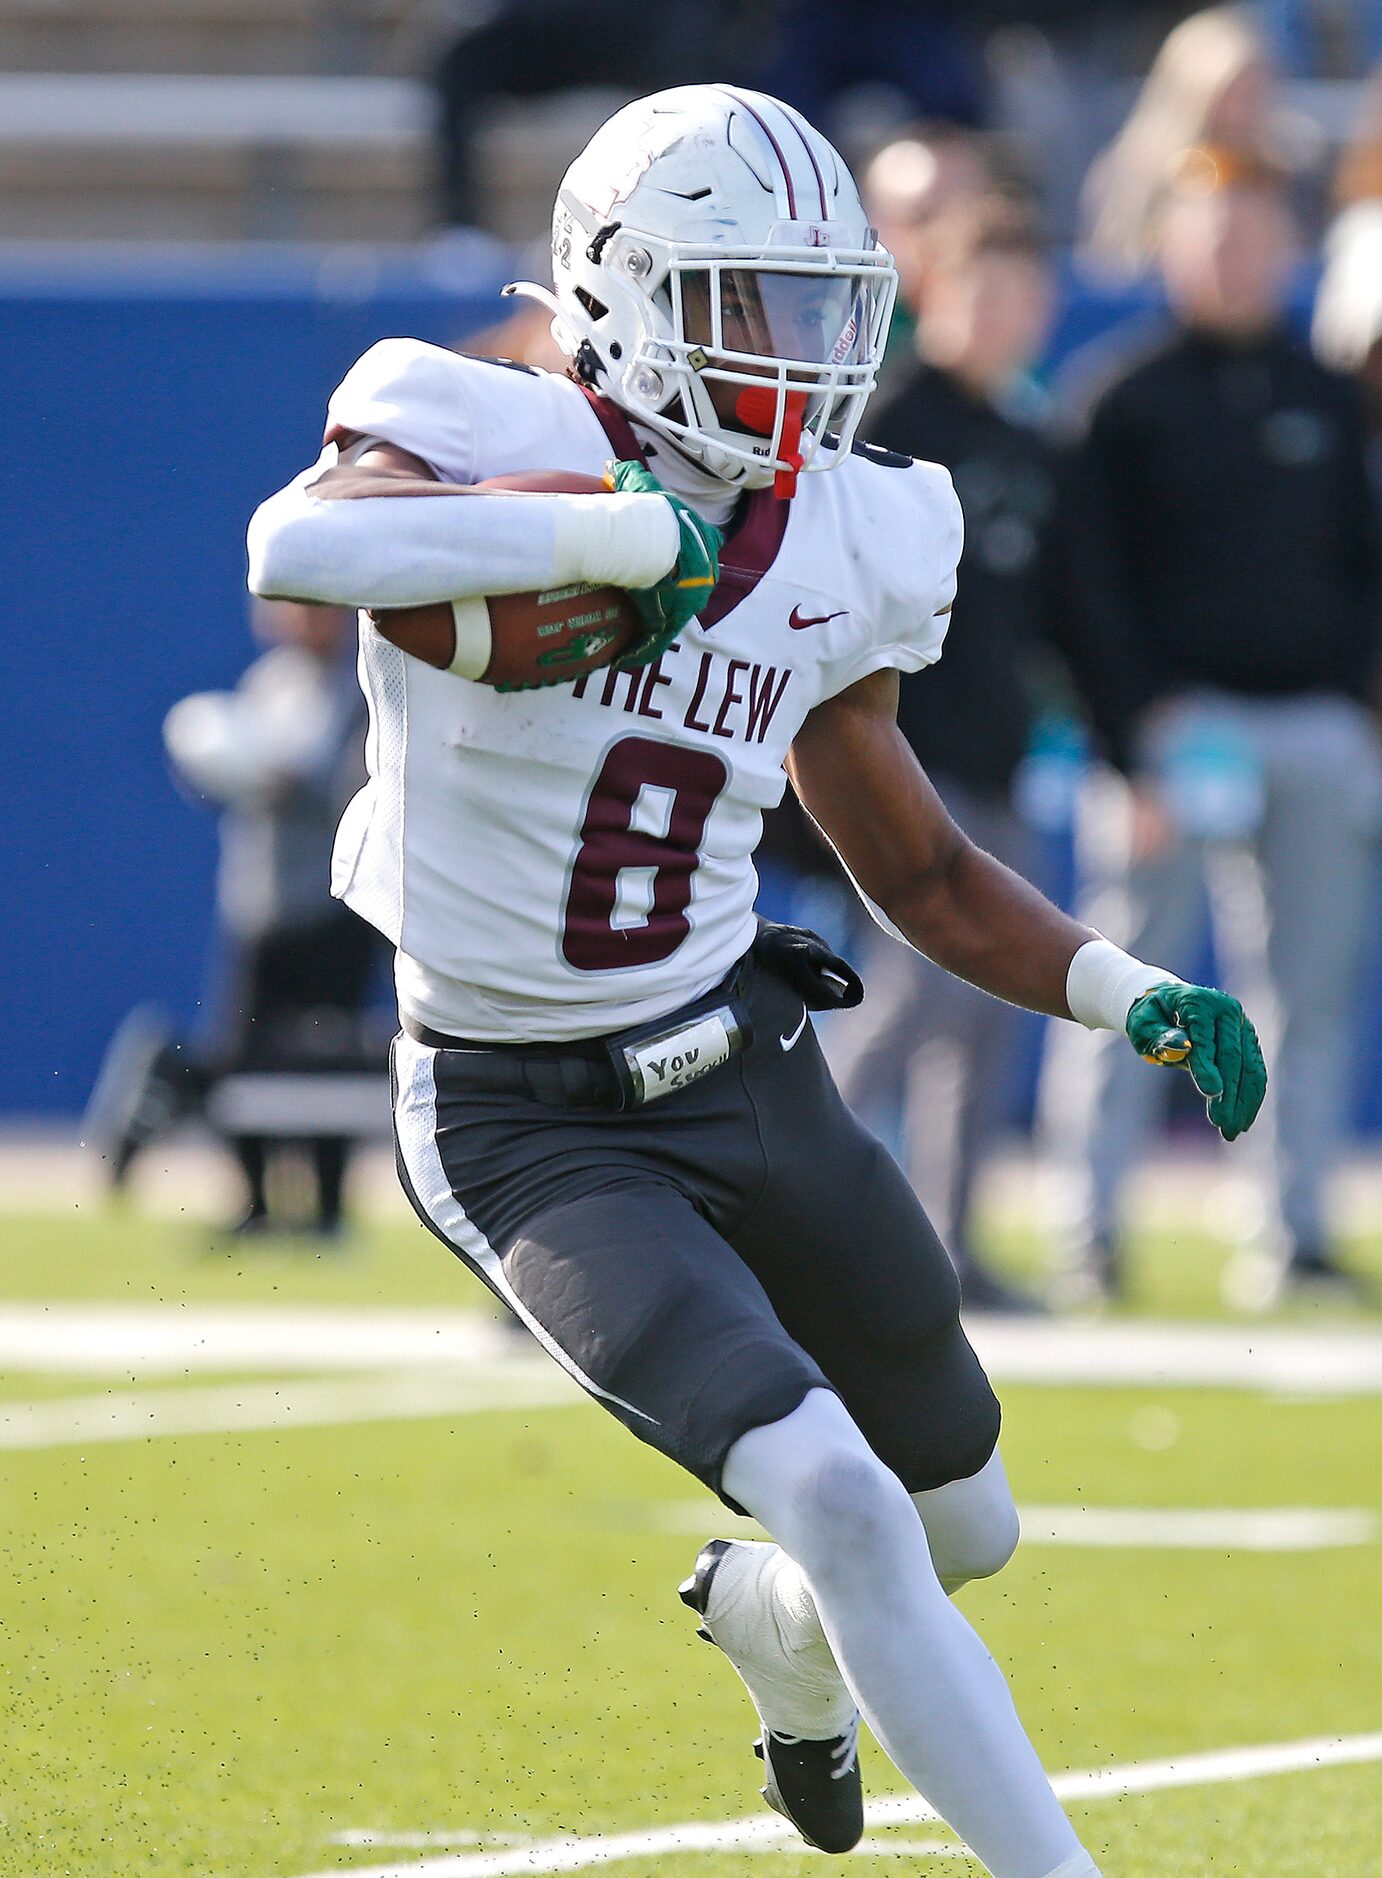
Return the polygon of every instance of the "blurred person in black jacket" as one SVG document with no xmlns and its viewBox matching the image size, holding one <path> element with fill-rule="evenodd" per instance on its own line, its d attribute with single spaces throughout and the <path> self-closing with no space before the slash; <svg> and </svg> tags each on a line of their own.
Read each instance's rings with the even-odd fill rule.
<svg viewBox="0 0 1382 1878">
<path fill-rule="evenodd" d="M 893 256 L 899 279 L 899 313 L 910 337 L 932 239 L 956 207 L 995 192 L 997 181 L 993 141 L 986 134 L 942 121 L 912 125 L 879 149 L 871 159 L 864 174 L 863 188 L 880 241 Z"/>
<path fill-rule="evenodd" d="M 882 447 L 940 462 L 951 471 L 964 510 L 966 538 L 953 617 L 941 662 L 902 679 L 898 722 L 954 818 L 973 840 L 1020 873 L 1032 872 L 1031 837 L 1013 805 L 1013 784 L 1031 732 L 1033 667 L 1046 631 L 1041 573 L 1043 537 L 1054 495 L 1052 454 L 1036 427 L 1013 414 L 1015 386 L 1042 346 L 1051 314 L 1052 288 L 1043 244 L 1030 211 L 1015 199 L 993 195 L 956 208 L 933 230 L 928 265 L 916 282 L 916 358 L 871 422 L 870 439 Z M 905 1168 L 953 1256 L 969 1308 L 1031 1308 L 1031 1302 L 986 1272 L 975 1251 L 973 1228 L 974 1182 L 1011 1076 L 1013 1011 L 879 932 L 869 938 L 866 1003 L 832 1023 L 826 1042 L 845 1098 L 865 1115 L 882 1101 L 902 1105 Z"/>
<path fill-rule="evenodd" d="M 1173 185 L 1175 163 L 1185 149 L 1204 143 L 1235 152 L 1256 153 L 1284 140 L 1278 78 L 1265 21 L 1251 5 L 1229 4 L 1206 7 L 1175 24 L 1160 47 L 1125 123 L 1109 147 L 1092 163 L 1082 191 L 1085 255 L 1098 271 L 1132 280 L 1154 263 L 1161 216 Z"/>
<path fill-rule="evenodd" d="M 864 93 L 872 113 L 892 107 L 893 119 L 916 117 L 979 128 L 989 114 L 989 84 L 983 53 L 983 19 L 979 8 L 924 0 L 855 0 L 846 7 L 837 0 L 781 0 L 764 10 L 770 26 L 755 84 L 773 96 L 783 98 L 838 139 L 843 133 L 838 106 L 847 93 Z"/>
<path fill-rule="evenodd" d="M 442 36 L 434 77 L 438 107 L 440 217 L 446 224 L 488 224 L 487 207 L 475 172 L 474 143 L 486 113 L 498 100 L 548 97 L 581 88 L 616 88 L 634 96 L 678 84 L 742 76 L 758 38 L 753 8 L 738 0 L 679 0 L 675 9 L 649 6 L 638 0 L 437 0 Z"/>
<path fill-rule="evenodd" d="M 1114 378 L 1094 401 L 1062 503 L 1059 536 L 1070 657 L 1105 753 L 1128 786 L 1106 773 L 1091 786 L 1083 823 L 1084 918 L 1193 977 L 1201 941 L 1207 876 L 1216 938 L 1231 970 L 1266 973 L 1280 1014 L 1275 1078 L 1275 1227 L 1264 1213 L 1226 1275 L 1230 1295 L 1241 1303 L 1270 1303 L 1287 1275 L 1347 1288 L 1330 1247 L 1323 1188 L 1344 1131 L 1361 944 L 1382 793 L 1377 725 L 1366 704 L 1379 655 L 1379 551 L 1357 387 L 1321 366 L 1284 326 L 1283 305 L 1295 245 L 1285 178 L 1266 163 L 1202 146 L 1178 164 L 1161 228 L 1159 263 L 1177 325 Z M 1111 1055 L 1054 1040 L 1047 1075 L 1054 1136 L 1075 1170 L 1075 1216 L 1065 1250 L 1076 1292 L 1120 1286 L 1119 1209 L 1121 1184 L 1143 1149 L 1166 1081 L 1123 1077 Z"/>
</svg>

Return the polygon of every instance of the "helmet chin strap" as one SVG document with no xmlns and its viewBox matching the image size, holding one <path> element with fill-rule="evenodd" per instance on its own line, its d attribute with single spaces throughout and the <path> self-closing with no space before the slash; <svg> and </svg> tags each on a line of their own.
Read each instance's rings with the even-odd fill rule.
<svg viewBox="0 0 1382 1878">
<path fill-rule="evenodd" d="M 789 499 L 796 493 L 797 481 L 804 461 L 800 448 L 800 440 L 807 403 L 807 392 L 789 391 L 785 394 L 779 455 L 789 467 L 775 472 L 773 487 L 774 495 L 781 499 Z M 778 393 L 767 387 L 746 387 L 739 393 L 735 403 L 735 415 L 745 429 L 762 436 L 771 436 L 776 426 Z"/>
</svg>

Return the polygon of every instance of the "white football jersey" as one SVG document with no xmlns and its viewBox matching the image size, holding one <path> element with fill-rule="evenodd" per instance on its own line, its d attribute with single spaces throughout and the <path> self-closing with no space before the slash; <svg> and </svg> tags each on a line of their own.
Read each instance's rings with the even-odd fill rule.
<svg viewBox="0 0 1382 1878">
<path fill-rule="evenodd" d="M 551 689 L 505 694 L 428 666 L 393 647 L 361 616 L 360 676 L 369 704 L 368 783 L 347 808 L 336 840 L 332 891 L 394 942 L 403 1012 L 438 1031 L 485 1040 L 574 1039 L 653 1019 L 713 987 L 752 943 L 762 814 L 783 796 L 787 750 L 812 708 L 880 667 L 917 671 L 940 655 L 961 547 L 961 514 L 946 470 L 862 448 L 828 471 L 804 475 L 790 504 L 763 490 L 743 497 L 724 544 L 721 580 L 707 609 L 653 665 L 634 673 L 611 670 Z M 462 484 L 529 468 L 556 468 L 596 475 L 638 446 L 621 412 L 560 376 L 472 359 L 412 340 L 385 340 L 363 355 L 331 399 L 329 438 L 381 438 L 421 457 L 444 480 Z"/>
</svg>

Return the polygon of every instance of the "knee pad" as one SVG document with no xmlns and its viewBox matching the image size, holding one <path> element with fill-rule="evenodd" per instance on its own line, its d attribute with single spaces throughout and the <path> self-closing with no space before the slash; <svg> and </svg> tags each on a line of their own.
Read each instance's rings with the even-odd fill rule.
<svg viewBox="0 0 1382 1878">
<path fill-rule="evenodd" d="M 958 1534 L 932 1540 L 928 1529 L 936 1571 L 948 1590 L 957 1588 L 962 1584 L 996 1575 L 1012 1558 L 1020 1539 L 1020 1524 L 1015 1506 L 1010 1504 L 1006 1510 L 994 1513 Z"/>
<path fill-rule="evenodd" d="M 1013 1555 L 1021 1535 L 1019 1517 L 1008 1486 L 1000 1455 L 996 1449 L 984 1466 L 970 1477 L 958 1479 L 944 1487 L 912 1496 L 923 1523 L 938 1576 L 949 1591 L 967 1582 L 997 1574 Z"/>
</svg>

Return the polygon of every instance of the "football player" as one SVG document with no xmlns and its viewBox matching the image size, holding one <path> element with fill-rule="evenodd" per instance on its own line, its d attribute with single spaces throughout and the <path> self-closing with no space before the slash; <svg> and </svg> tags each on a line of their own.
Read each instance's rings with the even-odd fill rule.
<svg viewBox="0 0 1382 1878">
<path fill-rule="evenodd" d="M 888 1755 L 999 1878 L 1087 1878 L 1097 1870 L 1057 1803 L 995 1664 L 946 1593 L 1003 1565 L 1017 1542 L 1017 1518 L 997 1451 L 999 1408 L 960 1325 L 955 1275 L 905 1179 L 840 1103 L 806 1013 L 852 996 L 849 969 L 810 934 L 757 926 L 752 858 L 764 812 L 791 782 L 883 920 L 948 970 L 1026 1008 L 1126 1033 L 1143 1053 L 1183 1054 L 1226 1137 L 1251 1123 L 1266 1082 L 1253 1030 L 1234 1000 L 1123 954 L 970 844 L 951 823 L 894 725 L 898 677 L 938 659 L 954 594 L 961 514 L 943 469 L 852 444 L 887 329 L 896 278 L 838 153 L 794 111 L 761 94 L 715 85 L 672 89 L 618 111 L 570 168 L 557 198 L 549 304 L 569 373 L 547 375 L 388 339 L 359 360 L 332 398 L 323 458 L 257 512 L 249 530 L 253 590 L 388 611 L 594 582 L 635 593 L 648 633 L 621 661 L 578 682 L 508 693 L 421 662 L 361 623 L 370 781 L 342 819 L 333 890 L 395 943 L 402 1030 L 393 1050 L 398 1167 L 417 1213 L 606 1409 L 768 1530 L 775 1543 L 711 1542 L 681 1592 L 745 1681 L 759 1716 L 766 1798 L 821 1849 L 848 1851 L 863 1830 L 855 1741 L 861 1710 Z M 490 476 L 542 468 L 598 475 L 613 457 L 615 494 L 471 493 Z"/>
</svg>

